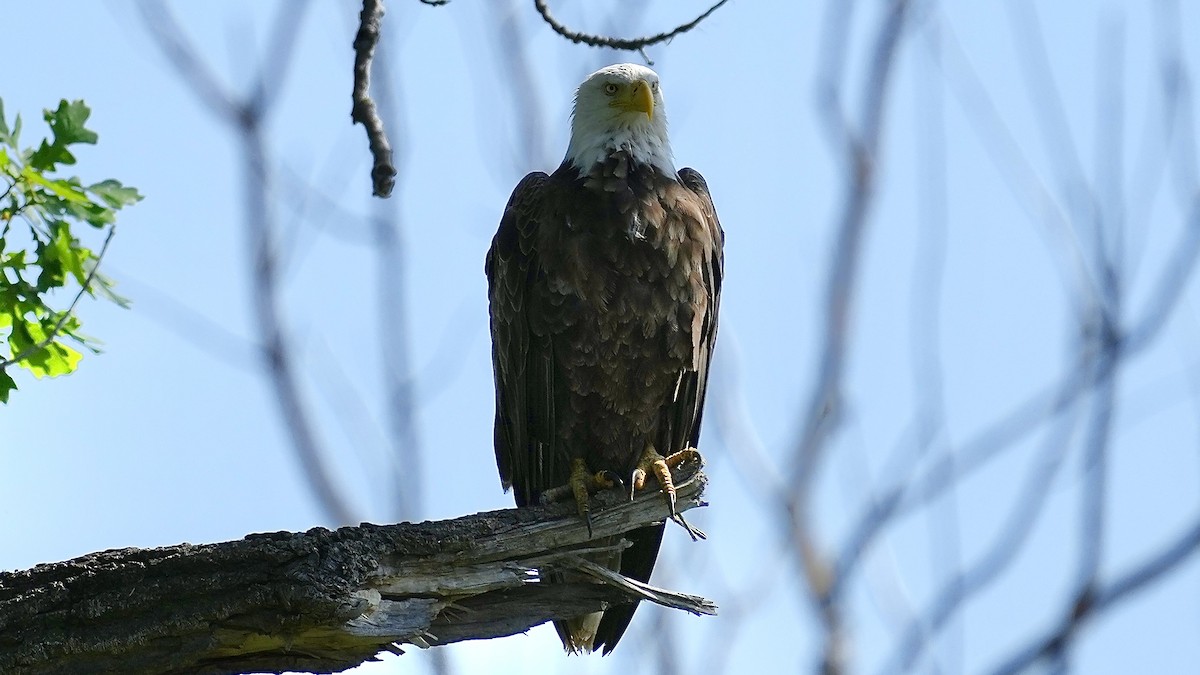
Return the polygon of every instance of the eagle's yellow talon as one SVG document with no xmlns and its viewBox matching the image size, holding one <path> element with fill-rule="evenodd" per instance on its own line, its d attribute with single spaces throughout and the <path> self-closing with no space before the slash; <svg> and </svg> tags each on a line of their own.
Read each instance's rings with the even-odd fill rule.
<svg viewBox="0 0 1200 675">
<path fill-rule="evenodd" d="M 671 470 L 688 461 L 695 461 L 702 464 L 703 460 L 698 450 L 692 447 L 688 447 L 665 458 L 658 453 L 653 446 L 648 444 L 632 474 L 630 498 L 632 499 L 636 491 L 644 487 L 648 475 L 653 475 L 660 485 L 660 489 L 669 508 L 670 518 L 682 526 L 693 540 L 706 539 L 705 533 L 691 526 L 676 509 L 676 491 L 673 481 Z"/>
<path fill-rule="evenodd" d="M 665 458 L 666 465 L 672 470 L 689 461 L 703 462 L 702 456 L 696 448 L 689 446 Z"/>
<path fill-rule="evenodd" d="M 675 504 L 676 500 L 676 492 L 671 474 L 671 470 L 668 459 L 659 454 L 653 445 L 647 444 L 632 475 L 632 487 L 630 495 L 632 499 L 635 492 L 645 487 L 648 475 L 653 475 L 657 481 L 668 505 L 673 518 L 676 514 Z M 672 454 L 672 458 L 677 457 L 687 451 Z M 684 459 L 675 461 L 676 465 Z"/>
<path fill-rule="evenodd" d="M 637 491 L 642 489 L 645 485 L 647 473 L 642 468 L 638 467 L 634 471 L 631 478 L 631 483 L 629 495 L 630 501 L 633 500 Z"/>
<path fill-rule="evenodd" d="M 589 531 L 590 533 L 589 502 L 589 496 L 588 487 L 590 475 L 585 462 L 581 459 L 574 459 L 572 463 L 572 468 L 568 484 L 569 485 L 578 509 L 579 515 L 589 521 Z"/>
<path fill-rule="evenodd" d="M 540 495 L 539 500 L 542 505 L 563 501 L 569 496 L 575 501 L 579 515 L 587 524 L 590 536 L 592 531 L 590 513 L 590 495 L 598 491 L 615 487 L 623 484 L 619 477 L 610 471 L 591 472 L 583 459 L 576 458 L 571 461 L 571 472 L 567 483 L 544 491 Z"/>
</svg>

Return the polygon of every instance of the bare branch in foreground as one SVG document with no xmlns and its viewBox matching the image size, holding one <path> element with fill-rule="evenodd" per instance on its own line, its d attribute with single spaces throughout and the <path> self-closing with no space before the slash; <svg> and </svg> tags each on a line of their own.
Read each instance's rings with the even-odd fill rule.
<svg viewBox="0 0 1200 675">
<path fill-rule="evenodd" d="M 839 421 L 850 318 L 853 312 L 862 249 L 875 190 L 875 173 L 895 55 L 909 17 L 910 4 L 905 0 L 892 0 L 873 36 L 871 60 L 863 82 L 861 117 L 858 128 L 843 128 L 841 90 L 837 85 L 824 90 L 819 104 L 831 129 L 841 129 L 843 136 L 832 139 L 845 154 L 847 191 L 839 218 L 837 233 L 827 280 L 820 368 L 810 395 L 807 411 L 802 416 L 803 431 L 795 447 L 791 473 L 795 490 L 784 509 L 786 527 L 811 600 L 820 620 L 824 634 L 821 672 L 840 673 L 847 671 L 847 649 L 839 598 L 834 593 L 840 581 L 833 576 L 832 565 L 817 540 L 811 510 L 813 488 L 819 468 Z M 846 56 L 844 34 L 828 38 L 830 47 L 840 51 L 827 56 L 825 81 L 835 82 L 834 73 L 841 73 Z M 851 11 L 835 3 L 830 5 L 830 21 L 845 28 L 843 13 Z"/>
<path fill-rule="evenodd" d="M 1060 625 L 1056 626 L 1045 635 L 1040 635 L 1027 645 L 1013 652 L 1012 656 L 993 671 L 994 675 L 1009 675 L 1022 672 L 1038 663 L 1061 653 L 1063 647 L 1088 620 L 1102 615 L 1114 605 L 1124 601 L 1166 576 L 1176 572 L 1200 549 L 1200 518 L 1193 521 L 1179 536 L 1161 551 L 1107 584 L 1101 584 L 1080 596 Z"/>
<path fill-rule="evenodd" d="M 374 195 L 383 198 L 390 196 L 395 184 L 396 169 L 393 163 L 391 147 L 375 105 L 369 94 L 371 63 L 379 40 L 384 8 L 381 0 L 364 0 L 360 18 L 360 26 L 353 43 L 355 51 L 352 117 L 353 122 L 362 124 L 366 130 L 370 149 L 374 162 L 371 174 Z"/>
<path fill-rule="evenodd" d="M 558 34 L 576 44 L 585 44 L 589 46 L 631 51 L 640 51 L 646 47 L 662 42 L 668 41 L 677 36 L 693 29 L 729 0 L 720 0 L 692 21 L 678 26 L 670 31 L 650 36 L 635 38 L 620 38 L 582 33 L 571 29 L 561 23 L 551 14 L 545 0 L 534 0 L 535 8 L 544 21 Z"/>
<path fill-rule="evenodd" d="M 581 556 L 593 542 L 667 519 L 668 509 L 660 493 L 650 490 L 629 501 L 614 492 L 596 495 L 596 503 L 606 506 L 592 517 L 593 538 L 571 504 L 487 512 L 447 521 L 377 525 L 251 535 L 239 541 L 149 549 L 117 549 L 15 573 L 0 573 L 0 671 L 10 674 L 100 672 L 145 673 L 225 673 L 296 670 L 332 673 L 373 659 L 384 650 L 403 654 L 397 642 L 424 647 L 511 635 L 553 619 L 565 618 L 643 599 L 699 614 L 715 614 L 715 605 L 706 599 L 650 587 L 609 572 L 599 573 Z M 677 477 L 677 510 L 699 507 L 707 478 L 693 463 Z M 597 582 L 541 583 L 542 573 L 550 568 L 586 571 Z"/>
<path fill-rule="evenodd" d="M 152 38 L 181 76 L 215 115 L 227 123 L 236 134 L 241 146 L 244 173 L 244 217 L 251 263 L 253 301 L 260 334 L 261 352 L 286 427 L 291 436 L 301 465 L 319 503 L 330 519 L 338 523 L 356 522 L 351 504 L 341 493 L 326 466 L 318 434 L 300 385 L 294 355 L 286 334 L 279 295 L 277 226 L 269 196 L 272 179 L 263 130 L 266 115 L 290 63 L 270 62 L 262 64 L 257 87 L 250 97 L 236 97 L 218 84 L 189 42 L 169 9 L 145 1 L 141 6 L 145 25 Z M 271 53 L 272 58 L 291 60 L 293 55 L 289 34 L 295 32 L 297 19 L 288 12 L 282 12 L 276 24 Z"/>
</svg>

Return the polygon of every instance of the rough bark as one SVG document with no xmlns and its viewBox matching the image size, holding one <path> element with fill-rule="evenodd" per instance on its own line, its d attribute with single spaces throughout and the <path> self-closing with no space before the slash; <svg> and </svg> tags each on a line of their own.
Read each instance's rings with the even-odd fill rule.
<svg viewBox="0 0 1200 675">
<path fill-rule="evenodd" d="M 593 567 L 581 556 L 593 541 L 663 520 L 668 513 L 661 496 L 649 490 L 630 503 L 611 493 L 595 496 L 591 536 L 569 504 L 488 512 L 446 521 L 376 525 L 250 535 L 239 541 L 148 549 L 117 549 L 0 575 L 0 673 L 218 673 L 302 671 L 334 672 L 358 665 L 385 650 L 401 653 L 399 644 L 430 646 L 516 634 L 548 620 L 576 615 L 641 598 L 697 613 L 715 613 L 715 605 L 702 598 L 655 589 Z M 706 479 L 698 467 L 683 466 L 677 475 L 679 512 L 698 506 Z M 572 569 L 590 576 L 596 583 L 541 584 L 539 569 Z"/>
</svg>

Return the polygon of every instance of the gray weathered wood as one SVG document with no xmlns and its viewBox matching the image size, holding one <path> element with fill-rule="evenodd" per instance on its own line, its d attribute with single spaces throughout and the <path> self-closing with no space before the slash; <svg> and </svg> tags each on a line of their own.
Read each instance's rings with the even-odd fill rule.
<svg viewBox="0 0 1200 675">
<path fill-rule="evenodd" d="M 582 557 L 594 541 L 663 520 L 668 512 L 660 495 L 649 490 L 630 502 L 611 492 L 594 497 L 592 538 L 569 504 L 488 512 L 446 521 L 376 525 L 251 535 L 241 540 L 214 544 L 111 550 L 23 571 L 0 573 L 0 673 L 218 673 L 302 671 L 335 672 L 374 658 L 380 651 L 401 651 L 397 645 L 431 646 L 510 635 L 555 618 L 564 618 L 640 599 L 699 613 L 715 613 L 715 605 L 702 598 L 653 588 L 596 568 Z M 706 479 L 698 467 L 685 465 L 677 471 L 678 511 L 698 506 Z M 539 570 L 569 569 L 589 575 L 596 583 L 541 584 Z"/>
</svg>

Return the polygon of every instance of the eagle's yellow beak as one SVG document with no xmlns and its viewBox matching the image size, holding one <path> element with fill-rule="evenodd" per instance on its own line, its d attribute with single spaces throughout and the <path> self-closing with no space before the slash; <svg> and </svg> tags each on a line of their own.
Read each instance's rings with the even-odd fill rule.
<svg viewBox="0 0 1200 675">
<path fill-rule="evenodd" d="M 629 112 L 638 112 L 646 114 L 649 119 L 653 120 L 654 106 L 654 97 L 649 83 L 643 80 L 639 80 L 632 85 L 632 89 L 626 95 L 621 97 L 619 104 L 622 109 Z"/>
</svg>

